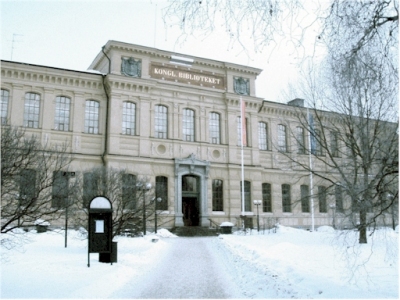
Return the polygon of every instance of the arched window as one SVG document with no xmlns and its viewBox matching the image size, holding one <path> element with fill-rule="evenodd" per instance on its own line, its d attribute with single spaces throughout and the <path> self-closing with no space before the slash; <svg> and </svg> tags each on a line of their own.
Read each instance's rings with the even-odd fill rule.
<svg viewBox="0 0 400 300">
<path fill-rule="evenodd" d="M 156 195 L 156 199 L 161 198 L 161 201 L 157 203 L 157 209 L 160 210 L 168 210 L 168 178 L 163 176 L 157 176 L 156 179 L 156 192 L 155 190 Z"/>
<path fill-rule="evenodd" d="M 244 181 L 244 197 L 245 211 L 251 211 L 251 185 L 249 181 Z M 242 181 L 240 181 L 240 195 L 242 195 L 242 185 Z M 240 197 L 242 200 L 242 196 Z"/>
<path fill-rule="evenodd" d="M 195 115 L 193 110 L 189 109 L 184 109 L 183 112 L 183 118 L 182 122 L 183 130 L 183 140 L 185 141 L 189 141 L 193 142 L 195 139 L 195 134 L 194 117 Z"/>
<path fill-rule="evenodd" d="M 281 189 L 282 187 L 282 206 L 283 212 L 291 212 L 291 193 L 290 191 L 291 189 L 289 184 L 282 184 Z"/>
<path fill-rule="evenodd" d="M 168 108 L 164 106 L 160 105 L 156 105 L 158 106 L 155 106 L 155 137 L 164 139 L 168 138 L 167 134 L 168 122 Z"/>
<path fill-rule="evenodd" d="M 262 186 L 262 197 L 263 201 L 262 205 L 263 209 L 263 212 L 272 212 L 272 199 L 271 188 L 271 184 L 267 183 L 263 183 Z"/>
<path fill-rule="evenodd" d="M 259 122 L 258 124 L 259 142 L 259 149 L 262 150 L 268 150 L 268 141 L 267 128 L 267 124 L 263 122 Z"/>
<path fill-rule="evenodd" d="M 85 115 L 85 133 L 96 134 L 100 133 L 99 132 L 99 102 L 92 100 L 86 100 Z"/>
<path fill-rule="evenodd" d="M 8 120 L 8 111 L 9 95 L 9 91 L 7 90 L 1 89 L 1 124 L 3 125 L 7 124 Z"/>
<path fill-rule="evenodd" d="M 64 131 L 69 131 L 70 113 L 70 102 L 71 102 L 70 98 L 63 96 L 59 96 L 57 97 L 56 98 L 55 115 L 54 124 L 54 128 L 55 130 Z"/>
<path fill-rule="evenodd" d="M 218 113 L 212 112 L 210 114 L 209 127 L 210 143 L 215 144 L 220 144 L 220 116 Z"/>
<path fill-rule="evenodd" d="M 26 93 L 25 97 L 24 112 L 24 126 L 26 127 L 35 128 L 39 128 L 40 103 L 40 95 L 35 93 Z"/>
<path fill-rule="evenodd" d="M 278 150 L 281 152 L 287 152 L 287 135 L 286 126 L 281 124 L 279 124 L 278 127 Z"/>
<path fill-rule="evenodd" d="M 135 135 L 136 133 L 136 107 L 135 103 L 129 102 L 123 102 L 122 126 L 122 134 L 131 135 Z"/>
<path fill-rule="evenodd" d="M 218 179 L 214 179 L 212 183 L 212 203 L 213 211 L 223 211 L 223 181 Z"/>
</svg>

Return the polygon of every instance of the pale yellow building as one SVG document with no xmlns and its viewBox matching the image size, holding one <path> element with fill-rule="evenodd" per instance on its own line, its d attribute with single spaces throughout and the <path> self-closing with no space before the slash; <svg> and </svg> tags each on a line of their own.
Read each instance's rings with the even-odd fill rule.
<svg viewBox="0 0 400 300">
<path fill-rule="evenodd" d="M 226 221 L 239 225 L 241 215 L 255 218 L 258 209 L 253 200 L 263 200 L 258 208 L 262 227 L 278 222 L 284 225 L 310 228 L 312 220 L 312 207 L 301 205 L 300 198 L 310 193 L 310 180 L 307 173 L 288 160 L 284 153 L 291 151 L 298 152 L 296 140 L 291 134 L 299 126 L 296 115 L 302 104 L 301 98 L 285 104 L 266 101 L 256 96 L 255 81 L 262 70 L 256 68 L 181 54 L 115 41 L 108 41 L 85 72 L 7 61 L 2 61 L 1 70 L 2 109 L 2 124 L 7 124 L 26 127 L 26 131 L 38 134 L 45 143 L 59 143 L 67 141 L 75 158 L 70 170 L 83 173 L 90 168 L 103 165 L 115 168 L 126 169 L 129 174 L 146 178 L 154 185 L 162 185 L 164 193 L 159 216 L 167 221 L 166 227 L 194 225 L 208 226 Z M 314 208 L 315 226 L 332 225 L 333 213 L 329 206 L 332 197 L 326 194 L 314 197 Z M 243 149 L 245 204 L 243 209 L 241 200 L 242 156 L 240 121 L 241 111 L 241 98 L 244 103 L 246 122 L 246 145 Z M 300 151 L 297 158 L 308 162 L 308 155 Z M 315 181 L 314 194 L 323 187 L 323 183 Z M 303 147 L 308 147 L 306 136 Z"/>
</svg>

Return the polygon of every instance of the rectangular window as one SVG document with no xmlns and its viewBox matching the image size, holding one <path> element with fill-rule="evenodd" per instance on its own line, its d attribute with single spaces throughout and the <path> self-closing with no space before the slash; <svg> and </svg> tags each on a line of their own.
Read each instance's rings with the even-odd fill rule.
<svg viewBox="0 0 400 300">
<path fill-rule="evenodd" d="M 24 112 L 24 126 L 26 127 L 35 128 L 39 128 L 40 103 L 40 95 L 33 93 L 26 93 L 25 97 Z"/>
<path fill-rule="evenodd" d="M 157 138 L 166 139 L 167 137 L 167 133 L 168 121 L 167 117 L 168 111 L 167 107 L 161 105 L 157 105 L 156 107 L 155 105 L 155 137 Z"/>
<path fill-rule="evenodd" d="M 278 127 L 278 151 L 283 152 L 287 152 L 287 138 L 286 127 L 285 125 L 279 124 Z"/>
<path fill-rule="evenodd" d="M 302 127 L 297 127 L 296 130 L 296 134 L 297 134 L 296 138 L 297 144 L 297 153 L 300 154 L 305 154 L 305 137 L 304 128 Z"/>
<path fill-rule="evenodd" d="M 218 113 L 212 112 L 210 114 L 209 126 L 210 142 L 210 143 L 215 144 L 220 144 L 220 116 Z"/>
<path fill-rule="evenodd" d="M 96 134 L 100 133 L 99 132 L 99 102 L 92 100 L 88 100 L 86 101 L 85 114 L 85 133 Z"/>
<path fill-rule="evenodd" d="M 336 132 L 332 132 L 330 133 L 331 151 L 331 155 L 334 157 L 339 157 L 338 137 L 338 133 Z"/>
<path fill-rule="evenodd" d="M 340 213 L 344 212 L 343 204 L 343 200 L 342 187 L 340 186 L 335 186 L 335 198 L 336 202 L 335 204 L 336 208 L 336 212 L 340 212 Z"/>
<path fill-rule="evenodd" d="M 247 118 L 245 118 L 244 123 L 245 121 L 244 128 L 245 128 L 242 132 L 242 127 L 241 118 L 239 115 L 237 118 L 237 126 L 238 142 L 238 146 L 241 146 L 242 144 L 242 137 L 243 139 L 243 146 L 247 146 L 248 145 L 247 134 L 248 129 L 247 126 Z"/>
<path fill-rule="evenodd" d="M 262 150 L 268 150 L 268 141 L 267 128 L 267 124 L 263 122 L 259 122 L 258 125 L 259 146 L 259 149 Z"/>
<path fill-rule="evenodd" d="M 69 178 L 69 173 L 60 171 L 58 172 L 53 172 L 53 176 L 52 197 L 52 207 L 55 208 L 64 208 L 67 206 L 68 200 L 68 190 L 69 184 L 68 186 Z"/>
<path fill-rule="evenodd" d="M 281 186 L 282 190 L 282 206 L 283 212 L 291 212 L 291 202 L 290 185 L 286 184 L 284 184 Z"/>
<path fill-rule="evenodd" d="M 156 199 L 161 199 L 157 204 L 157 209 L 160 210 L 168 210 L 168 178 L 164 176 L 157 176 L 156 179 Z"/>
<path fill-rule="evenodd" d="M 327 196 L 326 187 L 322 186 L 318 186 L 318 192 L 319 208 L 319 212 L 322 213 L 327 213 L 327 205 L 326 198 Z"/>
<path fill-rule="evenodd" d="M 193 142 L 195 138 L 194 116 L 194 111 L 190 109 L 184 109 L 183 112 L 183 118 L 182 122 L 183 130 L 183 140 Z"/>
<path fill-rule="evenodd" d="M 122 134 L 131 135 L 135 135 L 136 133 L 136 129 L 135 131 L 136 125 L 136 107 L 135 103 L 129 102 L 124 102 L 123 104 L 122 125 Z"/>
<path fill-rule="evenodd" d="M 122 177 L 122 204 L 124 209 L 129 209 L 133 210 L 136 209 L 136 176 L 131 174 L 123 174 Z"/>
<path fill-rule="evenodd" d="M 302 185 L 300 186 L 301 192 L 301 202 L 302 212 L 309 213 L 310 211 L 310 207 L 309 190 L 309 186 L 307 185 Z"/>
<path fill-rule="evenodd" d="M 8 116 L 8 111 L 9 95 L 9 91 L 2 89 L 1 90 L 1 125 L 3 125 L 7 124 Z"/>
<path fill-rule="evenodd" d="M 251 212 L 251 185 L 249 181 L 244 181 L 244 199 L 245 211 L 249 212 L 250 210 Z M 242 199 L 242 181 L 240 181 L 240 195 L 241 195 L 240 199 Z"/>
<path fill-rule="evenodd" d="M 271 184 L 267 183 L 263 183 L 262 185 L 262 189 L 263 207 L 263 212 L 272 212 L 272 199 L 271 188 Z"/>
<path fill-rule="evenodd" d="M 216 179 L 218 180 L 213 180 L 212 185 L 212 199 L 213 211 L 223 211 L 223 182 L 224 181 Z"/>
<path fill-rule="evenodd" d="M 20 195 L 19 193 L 20 198 L 19 200 L 21 206 L 25 206 L 30 204 L 34 202 L 35 201 L 37 196 L 36 183 L 36 171 L 31 169 L 23 169 L 20 173 Z"/>
<path fill-rule="evenodd" d="M 62 96 L 57 96 L 56 99 L 55 113 L 54 126 L 55 130 L 64 131 L 69 131 L 70 111 L 70 98 Z"/>
<path fill-rule="evenodd" d="M 314 130 L 315 134 L 315 155 L 320 156 L 324 155 L 323 154 L 322 142 L 322 138 L 321 131 L 318 129 L 316 129 Z"/>
</svg>

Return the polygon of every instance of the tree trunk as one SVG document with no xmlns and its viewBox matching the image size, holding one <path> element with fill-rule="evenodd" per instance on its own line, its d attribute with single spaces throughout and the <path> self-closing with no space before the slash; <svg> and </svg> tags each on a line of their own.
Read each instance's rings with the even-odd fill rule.
<svg viewBox="0 0 400 300">
<path fill-rule="evenodd" d="M 360 214 L 360 218 L 359 235 L 359 243 L 362 244 L 367 244 L 367 236 L 366 219 L 366 211 L 363 209 L 361 209 Z"/>
</svg>

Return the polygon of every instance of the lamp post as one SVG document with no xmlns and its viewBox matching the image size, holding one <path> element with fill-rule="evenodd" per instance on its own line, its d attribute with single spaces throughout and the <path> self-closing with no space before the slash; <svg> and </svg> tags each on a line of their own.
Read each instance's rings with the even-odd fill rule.
<svg viewBox="0 0 400 300">
<path fill-rule="evenodd" d="M 151 183 L 141 184 L 143 195 L 143 235 L 146 235 L 146 207 L 145 202 L 146 198 L 145 196 L 146 190 L 150 190 L 152 186 Z"/>
<path fill-rule="evenodd" d="M 331 208 L 332 212 L 332 225 L 334 229 L 336 229 L 335 226 L 335 211 L 336 205 L 333 203 L 332 203 L 328 206 Z"/>
<path fill-rule="evenodd" d="M 161 197 L 157 197 L 155 200 L 155 232 L 157 235 L 157 203 L 161 202 L 162 200 L 162 198 Z"/>
<path fill-rule="evenodd" d="M 260 200 L 255 200 L 253 201 L 254 205 L 258 206 L 257 207 L 257 231 L 259 232 L 260 227 L 259 226 L 259 210 L 258 208 L 260 204 L 261 206 L 262 201 Z"/>
</svg>

